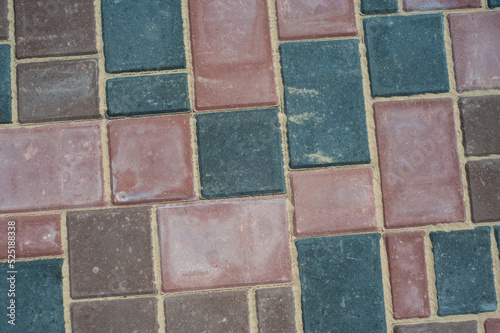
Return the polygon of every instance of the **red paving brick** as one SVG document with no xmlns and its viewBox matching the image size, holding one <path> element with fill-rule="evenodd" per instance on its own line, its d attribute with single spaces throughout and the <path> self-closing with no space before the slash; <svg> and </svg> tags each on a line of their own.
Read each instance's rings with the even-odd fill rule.
<svg viewBox="0 0 500 333">
<path fill-rule="evenodd" d="M 500 318 L 489 318 L 487 319 L 486 319 L 484 324 L 485 332 L 486 333 L 500 333 Z"/>
<path fill-rule="evenodd" d="M 403 9 L 406 11 L 414 11 L 437 10 L 450 9 L 473 8 L 480 8 L 482 4 L 481 0 L 403 0 Z"/>
</svg>

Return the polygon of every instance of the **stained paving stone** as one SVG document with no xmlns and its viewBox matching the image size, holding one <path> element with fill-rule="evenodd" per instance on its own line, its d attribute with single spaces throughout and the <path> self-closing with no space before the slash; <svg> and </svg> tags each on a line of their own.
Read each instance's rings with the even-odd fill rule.
<svg viewBox="0 0 500 333">
<path fill-rule="evenodd" d="M 262 0 L 189 0 L 189 7 L 194 74 L 195 80 L 195 100 L 196 110 L 209 110 L 242 107 L 273 106 L 278 104 L 275 82 L 275 78 L 270 37 L 267 2 Z"/>
<path fill-rule="evenodd" d="M 403 9 L 406 11 L 415 11 L 438 10 L 456 9 L 471 8 L 480 8 L 482 5 L 481 0 L 419 0 L 403 0 Z"/>
<path fill-rule="evenodd" d="M 152 256 L 151 233 L 151 207 L 133 207 L 86 211 L 75 211 L 67 213 L 68 244 L 69 257 L 70 291 L 72 298 L 100 297 L 109 296 L 146 294 L 155 292 Z"/>
<path fill-rule="evenodd" d="M 490 318 L 486 319 L 484 324 L 485 332 L 486 333 L 500 333 L 500 319 L 498 318 Z"/>
<path fill-rule="evenodd" d="M 34 257 L 58 255 L 62 255 L 63 253 L 61 242 L 61 215 L 42 215 L 40 216 L 16 216 L 0 218 L 0 259 L 7 259 L 8 249 L 8 232 L 15 232 L 15 254 L 16 258 Z M 14 229 L 9 227 L 9 222 L 14 222 Z"/>
<path fill-rule="evenodd" d="M 112 184 L 112 199 L 114 204 L 122 204 L 169 201 L 195 199 L 191 143 L 190 115 L 174 115 L 176 116 L 152 117 L 110 121 L 108 125 L 109 146 Z"/>
<path fill-rule="evenodd" d="M 373 190 L 373 172 L 371 168 L 360 168 L 358 169 L 332 169 L 326 170 L 293 172 L 289 175 L 292 192 L 292 202 L 294 206 L 294 224 L 295 234 L 301 237 L 348 232 L 375 231 L 377 227 Z"/>
<path fill-rule="evenodd" d="M 6 44 L 0 44 L 0 124 L 5 123 L 12 123 L 11 98 L 11 72 L 10 67 L 11 57 L 10 53 L 11 53 L 10 45 Z"/>
<path fill-rule="evenodd" d="M 398 0 L 361 0 L 361 5 L 360 9 L 362 14 L 370 15 L 394 13 L 398 11 Z"/>
<path fill-rule="evenodd" d="M 0 131 L 0 172 L 2 176 L 0 180 L 0 202 L 2 202 L 0 209 L 1 213 L 96 206 L 104 205 L 104 193 L 103 186 L 100 124 L 96 122 L 86 123 L 49 125 L 30 128 L 7 129 Z"/>
<path fill-rule="evenodd" d="M 465 209 L 463 199 L 463 188 L 456 139 L 452 99 L 429 99 L 427 100 L 414 100 L 374 103 L 377 139 L 381 174 L 385 224 L 387 228 L 403 227 L 461 221 L 465 221 Z"/>
<path fill-rule="evenodd" d="M 458 322 L 436 323 L 428 323 L 413 325 L 401 325 L 395 326 L 393 332 L 396 333 L 461 333 L 477 333 L 477 321 L 465 321 L 463 322 Z"/>
<path fill-rule="evenodd" d="M 426 270 L 424 242 L 425 232 L 404 232 L 402 233 L 390 233 L 384 235 L 387 251 L 389 267 L 393 308 L 393 315 L 395 319 L 418 318 L 430 317 L 430 306 L 428 294 L 428 286 Z"/>
<path fill-rule="evenodd" d="M 240 333 L 250 332 L 247 295 L 247 291 L 230 291 L 226 292 L 220 292 L 173 296 L 165 298 L 164 302 L 166 322 L 166 331 L 182 333 L 201 332 L 213 333 L 220 332 L 236 332 Z"/>
<path fill-rule="evenodd" d="M 500 7 L 500 0 L 488 0 L 488 7 L 491 9 L 498 7 Z"/>
<path fill-rule="evenodd" d="M 44 1 L 16 0 L 14 4 L 15 21 L 16 57 L 21 58 L 59 56 L 91 54 L 97 53 L 94 8 L 94 0 L 48 0 Z"/>
<path fill-rule="evenodd" d="M 278 31 L 278 36 L 280 40 L 294 40 L 327 37 L 356 36 L 358 33 L 355 19 L 353 2 L 348 0 L 327 0 L 319 2 L 313 2 L 305 0 L 278 0 L 276 4 Z"/>
<path fill-rule="evenodd" d="M 7 40 L 9 37 L 9 27 L 8 12 L 9 14 L 8 7 L 8 1 L 6 0 L 0 0 L 0 40 Z"/>
<path fill-rule="evenodd" d="M 260 333 L 267 333 L 296 332 L 295 321 L 295 311 L 293 291 L 291 287 L 280 288 L 260 289 L 255 292 L 257 310 L 258 328 Z"/>
<path fill-rule="evenodd" d="M 436 93 L 447 92 L 449 88 L 448 73 L 443 33 L 443 16 L 439 14 L 427 14 L 425 15 L 376 17 L 364 19 L 365 40 L 367 51 L 368 65 L 372 96 L 377 97 L 402 96 L 425 93 Z"/>
<path fill-rule="evenodd" d="M 500 220 L 500 159 L 492 159 L 488 160 L 469 161 L 466 165 L 467 176 L 469 185 L 469 193 L 471 204 L 471 213 L 473 222 L 487 222 Z"/>
<path fill-rule="evenodd" d="M 12 274 L 7 273 L 10 269 L 8 263 L 1 263 L 0 268 L 4 276 L 0 281 L 0 287 L 2 291 L 0 298 L 4 313 L 4 319 L 0 321 L 0 331 L 5 332 L 17 332 L 21 333 L 32 332 L 42 332 L 65 333 L 63 303 L 62 276 L 61 267 L 62 269 L 63 259 L 51 259 L 49 260 L 40 260 L 21 262 L 16 262 L 15 265 L 15 297 L 8 297 L 8 291 L 11 287 L 11 280 L 6 279 Z M 6 315 L 12 311 L 7 307 L 11 305 L 11 300 L 15 300 L 15 326 L 7 321 L 13 319 Z"/>
<path fill-rule="evenodd" d="M 18 115 L 20 123 L 28 123 L 49 121 L 68 120 L 99 118 L 98 75 L 98 64 L 96 59 L 85 59 L 87 60 L 64 61 L 18 64 L 17 69 L 18 103 Z"/>
<path fill-rule="evenodd" d="M 472 230 L 460 230 L 448 232 L 439 231 L 430 233 L 430 237 L 433 244 L 434 262 L 438 303 L 438 316 L 444 316 L 496 311 L 497 303 L 494 282 L 492 257 L 491 256 L 490 227 L 479 227 Z"/>
<path fill-rule="evenodd" d="M 291 273 L 291 261 L 289 247 L 290 237 L 287 224 L 286 197 L 238 199 L 222 201 L 173 204 L 158 208 L 158 217 L 163 285 L 164 292 L 274 283 L 290 282 L 292 278 Z"/>
<path fill-rule="evenodd" d="M 288 136 L 290 155 L 290 167 L 301 168 L 334 165 L 370 163 L 370 157 L 367 134 L 359 50 L 359 40 L 337 40 L 335 41 L 324 41 L 285 43 L 280 45 L 281 62 L 284 88 L 285 109 L 288 119 Z"/>
<path fill-rule="evenodd" d="M 386 332 L 386 322 L 379 246 L 380 234 L 365 234 L 318 238 L 301 239 L 296 241 L 301 287 L 303 320 L 305 332 Z"/>
<path fill-rule="evenodd" d="M 473 12 L 475 13 L 457 14 L 451 14 L 447 16 L 449 21 L 452 44 L 454 65 L 457 88 L 459 92 L 472 90 L 485 89 L 500 89 L 500 63 L 497 55 L 500 54 L 500 35 L 498 32 L 500 29 L 500 12 Z"/>
<path fill-rule="evenodd" d="M 286 193 L 281 141 L 281 132 L 277 109 L 262 109 L 205 114 L 197 114 L 196 120 L 201 188 L 201 194 L 203 198 L 215 198 Z"/>
<path fill-rule="evenodd" d="M 157 308 L 157 300 L 154 298 L 139 298 L 137 299 L 125 299 L 106 301 L 97 301 L 74 303 L 71 304 L 71 319 L 72 331 L 75 333 L 85 333 L 92 332 L 96 333 L 103 332 L 136 332 L 153 333 L 157 332 L 159 326 L 156 318 Z"/>
<path fill-rule="evenodd" d="M 190 111 L 189 93 L 188 88 L 187 74 L 181 73 L 177 74 L 157 75 L 148 76 L 126 77 L 111 79 L 106 81 L 106 91 L 107 115 L 111 117 L 122 116 L 129 116 L 146 115 Z"/>
</svg>

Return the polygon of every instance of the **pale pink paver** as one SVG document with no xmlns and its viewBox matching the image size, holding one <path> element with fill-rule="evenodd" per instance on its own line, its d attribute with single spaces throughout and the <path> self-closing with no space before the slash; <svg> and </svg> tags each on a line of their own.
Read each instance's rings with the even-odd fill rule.
<svg viewBox="0 0 500 333">
<path fill-rule="evenodd" d="M 500 318 L 489 318 L 487 319 L 486 319 L 484 324 L 485 332 L 486 333 L 500 333 Z"/>
<path fill-rule="evenodd" d="M 173 204 L 158 208 L 158 218 L 162 273 L 162 291 L 167 292 L 262 284 L 290 282 L 292 278 L 291 273 L 291 261 L 289 245 L 291 241 L 287 226 L 286 197 L 279 196 L 272 198 L 240 199 L 179 204 Z"/>
<path fill-rule="evenodd" d="M 373 172 L 371 168 L 358 168 L 354 169 L 333 169 L 313 171 L 300 171 L 291 173 L 290 178 L 293 197 L 292 201 L 295 208 L 294 213 L 294 224 L 295 234 L 300 237 L 313 236 L 351 232 L 373 231 L 377 229 L 373 191 Z"/>
<path fill-rule="evenodd" d="M 419 317 L 421 318 L 430 316 L 430 307 L 428 295 L 428 286 L 425 259 L 425 253 L 424 242 L 425 232 L 405 232 L 401 233 L 390 233 L 384 235 L 388 256 L 393 308 L 393 315 L 395 319 L 415 318 Z"/>
<path fill-rule="evenodd" d="M 482 4 L 480 0 L 403 0 L 403 9 L 406 11 L 415 11 L 438 10 L 454 9 L 469 8 L 480 8 Z"/>
<path fill-rule="evenodd" d="M 82 123 L 50 125 L 31 128 L 8 129 L 0 131 L 0 200 L 0 213 L 81 207 L 100 206 L 104 204 L 100 123 L 96 122 Z"/>
</svg>

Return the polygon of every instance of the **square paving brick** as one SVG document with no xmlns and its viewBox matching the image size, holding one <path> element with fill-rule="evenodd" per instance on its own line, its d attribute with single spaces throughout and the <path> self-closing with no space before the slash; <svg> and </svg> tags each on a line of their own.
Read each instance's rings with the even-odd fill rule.
<svg viewBox="0 0 500 333">
<path fill-rule="evenodd" d="M 57 255 L 62 255 L 63 253 L 61 242 L 61 219 L 60 215 L 42 215 L 40 216 L 16 216 L 0 218 L 0 259 L 7 259 L 8 249 L 8 232 L 15 232 L 15 254 L 16 258 L 35 257 Z M 15 222 L 14 228 L 10 228 L 8 222 Z"/>
<path fill-rule="evenodd" d="M 18 116 L 21 123 L 99 118 L 98 75 L 98 64 L 96 59 L 19 64 L 17 66 L 18 106 Z"/>
<path fill-rule="evenodd" d="M 500 12 L 495 12 L 478 12 L 462 14 L 451 14 L 447 16 L 449 21 L 452 43 L 454 65 L 457 88 L 457 92 L 482 89 L 500 89 L 500 62 L 497 55 L 500 54 Z"/>
<path fill-rule="evenodd" d="M 424 242 L 425 232 L 404 232 L 402 233 L 390 233 L 384 235 L 387 251 L 389 266 L 394 319 L 417 318 L 430 317 L 430 305 L 428 295 L 428 286 L 426 270 Z"/>
<path fill-rule="evenodd" d="M 403 9 L 406 11 L 415 11 L 438 10 L 456 9 L 469 8 L 481 8 L 482 4 L 481 0 L 419 0 L 403 0 Z"/>
<path fill-rule="evenodd" d="M 456 139 L 453 110 L 453 101 L 449 99 L 433 99 L 431 100 L 414 100 L 374 103 L 376 128 L 383 196 L 385 224 L 388 228 L 412 226 L 461 221 L 465 221 L 465 209 L 463 199 L 463 188 Z"/>
<path fill-rule="evenodd" d="M 141 118 L 111 121 L 108 125 L 109 144 L 112 185 L 112 199 L 114 204 L 121 204 L 168 201 L 175 200 L 190 200 L 195 199 L 191 143 L 190 115 L 176 115 L 174 116 Z"/>
<path fill-rule="evenodd" d="M 331 165 L 370 163 L 370 158 L 367 135 L 366 120 L 359 53 L 359 40 L 336 40 L 332 41 L 298 42 L 280 44 L 280 51 L 284 89 L 285 109 L 288 119 L 288 136 L 290 155 L 290 165 L 293 169 Z"/>
<path fill-rule="evenodd" d="M 433 247 L 438 304 L 438 315 L 443 316 L 465 314 L 474 314 L 482 312 L 491 312 L 497 310 L 497 303 L 494 282 L 490 235 L 491 227 L 479 227 L 472 230 L 462 230 L 447 232 L 439 231 L 430 233 Z"/>
<path fill-rule="evenodd" d="M 500 333 L 500 319 L 498 318 L 490 318 L 486 319 L 484 324 L 485 332 L 486 333 Z"/>
<path fill-rule="evenodd" d="M 6 273 L 10 270 L 7 263 L 0 264 L 0 268 L 3 273 L 3 277 L 0 281 L 0 291 L 1 289 L 0 300 L 4 313 L 3 318 L 0 322 L 0 332 L 6 332 L 19 333 L 36 332 L 65 333 L 63 305 L 62 274 L 61 270 L 63 262 L 63 259 L 51 259 L 49 260 L 40 260 L 21 262 L 15 262 L 15 274 Z M 6 315 L 12 311 L 9 308 L 11 300 L 15 300 L 15 326 L 7 322 L 13 318 Z M 8 291 L 11 287 L 10 281 L 6 278 L 15 275 L 15 297 L 8 297 Z"/>
<path fill-rule="evenodd" d="M 329 0 L 319 1 L 297 0 L 278 0 L 276 3 L 278 31 L 278 36 L 280 40 L 292 40 L 328 37 L 355 36 L 358 34 L 354 12 L 354 5 L 353 1 L 347 0 Z"/>
<path fill-rule="evenodd" d="M 79 207 L 100 206 L 104 204 L 100 128 L 99 122 L 86 123 L 51 125 L 28 128 L 8 129 L 0 131 L 0 187 L 0 199 L 1 204 L 0 211 L 3 213 Z"/>
<path fill-rule="evenodd" d="M 477 156 L 493 154 L 500 154 L 500 95 L 495 96 L 489 96 L 467 97 L 459 98 L 458 103 L 460 111 L 462 124 L 463 140 L 466 156 L 476 155 Z"/>
<path fill-rule="evenodd" d="M 362 14 L 370 15 L 394 13 L 398 11 L 398 0 L 361 0 L 361 5 L 360 9 Z"/>
<path fill-rule="evenodd" d="M 71 304 L 71 317 L 72 333 L 127 332 L 157 333 L 158 328 L 158 324 L 156 316 L 157 310 L 157 300 L 154 298 L 139 298 L 137 299 L 125 299 L 106 301 L 97 301 L 74 303 Z"/>
<path fill-rule="evenodd" d="M 379 234 L 365 234 L 318 238 L 301 239 L 296 241 L 298 256 L 298 263 L 301 283 L 303 323 L 305 332 L 386 332 L 386 322 L 380 256 Z"/>
<path fill-rule="evenodd" d="M 229 291 L 227 292 L 220 292 L 174 296 L 165 298 L 164 302 L 167 332 L 186 333 L 198 332 L 215 333 L 221 332 L 250 333 L 248 304 L 246 291 Z"/>
<path fill-rule="evenodd" d="M 129 116 L 159 114 L 163 113 L 184 112 L 190 111 L 190 107 L 187 74 L 182 73 L 177 74 L 159 75 L 132 77 L 124 77 L 112 79 L 106 81 L 106 100 L 108 109 L 107 113 L 109 117 L 122 116 Z"/>
<path fill-rule="evenodd" d="M 267 333 L 296 332 L 295 321 L 295 308 L 293 291 L 291 287 L 281 288 L 261 289 L 257 290 L 255 294 L 257 306 L 258 328 L 260 333 Z"/>
<path fill-rule="evenodd" d="M 5 123 L 12 123 L 11 98 L 12 95 L 11 90 L 11 67 L 10 69 L 11 61 L 11 52 L 10 45 L 6 44 L 0 44 L 0 124 Z"/>
<path fill-rule="evenodd" d="M 273 106 L 278 104 L 275 81 L 275 77 L 270 37 L 267 1 L 263 0 L 189 0 L 189 9 L 191 29 L 191 37 L 195 83 L 195 104 L 197 110 L 207 110 L 242 107 Z"/>
<path fill-rule="evenodd" d="M 488 7 L 491 9 L 498 7 L 500 7 L 500 0 L 488 0 Z"/>
<path fill-rule="evenodd" d="M 134 207 L 87 211 L 68 212 L 67 217 L 70 284 L 71 298 L 78 298 L 146 294 L 155 292 L 152 256 L 151 231 L 151 207 Z"/>
<path fill-rule="evenodd" d="M 489 160 L 469 161 L 466 165 L 467 175 L 469 186 L 469 194 L 471 202 L 471 206 L 472 222 L 481 222 L 500 221 L 500 159 L 491 159 Z"/>
<path fill-rule="evenodd" d="M 292 202 L 295 208 L 294 213 L 294 224 L 295 234 L 301 237 L 337 233 L 350 232 L 373 231 L 377 229 L 373 191 L 373 172 L 371 168 L 361 168 L 359 169 L 338 169 L 292 172 L 290 176 L 291 187 L 293 195 Z"/>
<path fill-rule="evenodd" d="M 43 1 L 23 0 L 14 1 L 15 25 L 16 55 L 19 58 L 62 56 L 90 54 L 97 54 L 96 43 L 94 0 L 47 0 Z"/>
<path fill-rule="evenodd" d="M 9 37 L 9 27 L 8 12 L 9 14 L 8 7 L 8 1 L 6 0 L 0 0 L 0 40 L 7 40 Z"/>
<path fill-rule="evenodd" d="M 237 197 L 242 196 L 274 194 L 286 192 L 282 151 L 282 138 L 277 109 L 262 109 L 205 114 L 196 115 L 197 125 L 197 137 L 201 186 L 201 194 L 203 198 Z"/>
<path fill-rule="evenodd" d="M 288 228 L 285 196 L 273 198 L 243 199 L 168 205 L 158 209 L 158 217 L 163 285 L 162 289 L 166 292 L 274 283 L 290 282 L 292 278 L 291 273 L 291 260 L 289 247 L 290 239 Z"/>
<path fill-rule="evenodd" d="M 393 333 L 458 333 L 477 333 L 478 326 L 476 321 L 466 321 L 462 322 L 458 322 L 436 323 L 428 323 L 413 325 L 399 325 L 394 327 Z"/>
<path fill-rule="evenodd" d="M 403 96 L 426 93 L 440 93 L 449 91 L 449 82 L 443 31 L 443 16 L 439 14 L 429 14 L 425 15 L 376 17 L 364 19 L 365 41 L 367 49 L 367 53 L 372 95 L 376 97 Z"/>
</svg>

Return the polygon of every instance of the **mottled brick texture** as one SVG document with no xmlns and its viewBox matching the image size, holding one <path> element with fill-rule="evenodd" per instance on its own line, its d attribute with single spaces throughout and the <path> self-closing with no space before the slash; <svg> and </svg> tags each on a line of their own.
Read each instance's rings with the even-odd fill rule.
<svg viewBox="0 0 500 333">
<path fill-rule="evenodd" d="M 500 159 L 491 159 L 489 160 L 470 161 L 466 164 L 467 176 L 469 184 L 469 194 L 471 202 L 471 208 L 472 220 L 475 222 L 488 222 L 500 220 Z"/>
<path fill-rule="evenodd" d="M 8 39 L 9 35 L 9 31 L 8 10 L 8 0 L 0 0 L 0 40 L 4 40 Z"/>
<path fill-rule="evenodd" d="M 476 321 L 464 321 L 462 322 L 434 323 L 428 323 L 413 325 L 399 325 L 394 327 L 393 333 L 458 333 L 477 333 L 478 326 Z"/>
<path fill-rule="evenodd" d="M 255 292 L 256 301 L 258 322 L 258 328 L 260 333 L 296 332 L 295 323 L 295 308 L 293 291 L 291 287 L 287 287 L 283 288 L 260 289 Z"/>
<path fill-rule="evenodd" d="M 415 11 L 438 10 L 456 9 L 473 8 L 480 8 L 482 4 L 480 0 L 418 0 L 403 0 L 403 9 L 406 11 Z"/>
<path fill-rule="evenodd" d="M 7 123 L 12 123 L 11 98 L 12 94 L 11 91 L 11 49 L 10 45 L 6 44 L 0 44 L 0 124 Z"/>
</svg>

